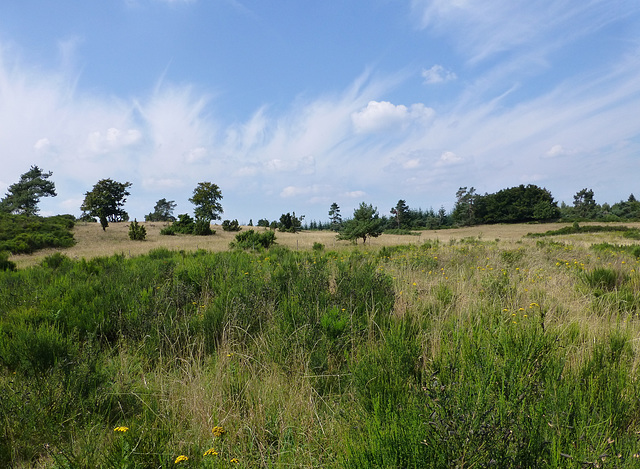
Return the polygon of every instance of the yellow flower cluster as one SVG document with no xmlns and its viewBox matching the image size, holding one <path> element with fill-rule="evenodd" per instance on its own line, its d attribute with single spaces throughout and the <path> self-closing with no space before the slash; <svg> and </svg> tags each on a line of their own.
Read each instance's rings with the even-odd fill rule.
<svg viewBox="0 0 640 469">
<path fill-rule="evenodd" d="M 116 432 L 126 432 L 130 429 L 128 427 L 124 426 L 117 426 L 119 427 L 115 427 L 114 430 Z"/>
<path fill-rule="evenodd" d="M 225 430 L 220 426 L 215 426 L 214 428 L 213 426 L 212 432 L 214 437 L 218 437 L 222 436 L 225 432 Z"/>
<path fill-rule="evenodd" d="M 218 452 L 213 448 L 211 448 L 205 452 L 203 456 L 217 456 L 218 454 Z"/>
<path fill-rule="evenodd" d="M 184 455 L 181 455 L 177 457 L 175 461 L 175 464 L 178 464 L 182 462 L 183 461 L 187 461 L 188 459 L 188 457 Z"/>
</svg>

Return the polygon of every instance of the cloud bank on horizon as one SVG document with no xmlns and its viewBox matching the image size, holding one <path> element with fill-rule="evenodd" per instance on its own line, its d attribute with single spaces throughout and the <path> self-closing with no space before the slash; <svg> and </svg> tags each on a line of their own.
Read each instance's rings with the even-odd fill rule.
<svg viewBox="0 0 640 469">
<path fill-rule="evenodd" d="M 543 0 L 533 3 L 517 0 L 356 0 L 352 2 L 270 3 L 247 0 L 114 0 L 103 4 L 31 1 L 0 4 L 0 136 L 2 165 L 0 194 L 34 163 L 52 173 L 59 197 L 42 200 L 42 213 L 79 213 L 83 195 L 102 177 L 133 182 L 125 210 L 141 220 L 161 197 L 178 202 L 176 213 L 193 212 L 188 200 L 198 181 L 213 181 L 222 188 L 225 218 L 256 221 L 292 211 L 318 221 L 326 219 L 330 203 L 337 202 L 346 216 L 362 201 L 376 205 L 384 215 L 402 198 L 413 208 L 452 208 L 458 186 L 474 186 L 481 194 L 521 184 L 536 184 L 548 188 L 557 199 L 571 204 L 573 194 L 585 187 L 593 188 L 598 202 L 614 203 L 639 190 L 640 121 L 640 3 L 629 0 Z"/>
</svg>

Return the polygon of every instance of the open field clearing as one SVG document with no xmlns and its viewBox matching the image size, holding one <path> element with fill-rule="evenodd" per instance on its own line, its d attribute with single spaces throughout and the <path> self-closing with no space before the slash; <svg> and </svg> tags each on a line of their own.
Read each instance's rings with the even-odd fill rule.
<svg viewBox="0 0 640 469">
<path fill-rule="evenodd" d="M 619 231 L 523 239 L 527 232 L 543 232 L 567 225 L 513 225 L 424 232 L 419 236 L 380 236 L 365 247 L 337 240 L 329 232 L 277 233 L 277 245 L 268 250 L 242 251 L 227 249 L 235 234 L 220 231 L 212 237 L 159 236 L 160 223 L 149 227 L 149 241 L 129 242 L 125 223 L 102 231 L 98 225 L 79 225 L 75 232 L 78 245 L 68 250 L 22 257 L 20 270 L 0 272 L 0 467 L 18 468 L 151 467 L 198 467 L 457 468 L 478 467 L 521 468 L 640 467 L 640 244 Z M 313 242 L 325 244 L 325 249 L 313 249 Z"/>
<path fill-rule="evenodd" d="M 70 248 L 42 250 L 30 255 L 19 255 L 10 257 L 20 268 L 36 264 L 45 257 L 55 252 L 61 252 L 73 259 L 90 259 L 95 257 L 122 254 L 129 257 L 146 253 L 157 248 L 165 248 L 171 250 L 195 251 L 199 249 L 203 249 L 217 252 L 227 250 L 230 242 L 234 240 L 236 233 L 223 231 L 220 225 L 212 225 L 217 234 L 210 236 L 192 236 L 182 235 L 168 236 L 160 235 L 160 230 L 168 224 L 147 222 L 143 224 L 147 231 L 146 241 L 131 241 L 128 236 L 129 223 L 111 223 L 105 232 L 98 223 L 78 223 L 72 231 L 78 244 Z M 448 243 L 452 240 L 457 240 L 471 237 L 483 240 L 499 240 L 507 242 L 522 241 L 522 237 L 529 233 L 541 233 L 571 225 L 567 223 L 540 224 L 488 225 L 452 229 L 415 231 L 420 235 L 397 235 L 387 234 L 368 240 L 366 246 L 375 249 L 385 246 L 413 244 L 421 244 L 428 240 Z M 329 231 L 304 231 L 294 234 L 276 231 L 277 244 L 293 249 L 308 250 L 317 242 L 325 245 L 326 249 L 340 249 L 352 246 L 352 242 L 336 240 L 336 233 Z M 613 238 L 610 234 L 572 235 L 572 242 L 588 245 L 595 242 L 607 242 Z M 244 226 L 243 230 L 264 230 L 265 228 Z M 640 227 L 640 223 L 628 223 L 623 226 Z M 598 223 L 583 223 L 585 226 Z"/>
</svg>

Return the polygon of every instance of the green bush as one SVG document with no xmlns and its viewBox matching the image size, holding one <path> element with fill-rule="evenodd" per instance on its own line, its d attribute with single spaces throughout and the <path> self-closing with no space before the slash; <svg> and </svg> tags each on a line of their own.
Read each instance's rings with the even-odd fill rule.
<svg viewBox="0 0 640 469">
<path fill-rule="evenodd" d="M 224 231 L 241 231 L 242 228 L 241 228 L 237 219 L 236 219 L 232 221 L 228 220 L 224 220 L 222 223 L 222 227 Z"/>
<path fill-rule="evenodd" d="M 16 266 L 15 262 L 9 260 L 9 253 L 5 251 L 0 251 L 0 271 L 13 271 L 17 270 L 17 266 Z"/>
<path fill-rule="evenodd" d="M 202 220 L 200 219 L 195 221 L 192 233 L 193 235 L 202 236 L 207 236 L 215 234 L 215 231 L 212 230 L 210 224 L 209 220 Z"/>
<path fill-rule="evenodd" d="M 138 223 L 136 219 L 133 220 L 135 221 L 130 223 L 129 228 L 128 235 L 131 240 L 139 240 L 141 241 L 146 239 L 146 230 L 145 226 Z"/>
<path fill-rule="evenodd" d="M 250 230 L 236 234 L 235 241 L 230 243 L 230 248 L 249 249 L 262 248 L 267 249 L 273 245 L 276 239 L 275 232 L 270 230 L 260 233 L 253 230 Z"/>
<path fill-rule="evenodd" d="M 69 215 L 61 215 L 44 218 L 36 216 L 13 215 L 0 212 L 0 251 L 8 251 L 15 254 L 27 254 L 41 249 L 48 248 L 70 247 L 74 245 L 75 241 L 71 232 L 75 222 L 73 217 Z"/>
</svg>

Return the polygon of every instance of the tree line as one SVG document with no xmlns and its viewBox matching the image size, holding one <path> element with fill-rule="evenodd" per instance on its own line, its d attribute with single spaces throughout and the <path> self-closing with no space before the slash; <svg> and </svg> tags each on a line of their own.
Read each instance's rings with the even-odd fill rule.
<svg viewBox="0 0 640 469">
<path fill-rule="evenodd" d="M 328 220 L 303 222 L 305 217 L 294 212 L 283 213 L 279 220 L 259 219 L 256 225 L 291 232 L 303 230 L 334 230 L 344 239 L 366 239 L 387 232 L 403 233 L 415 229 L 432 229 L 483 224 L 594 220 L 609 221 L 640 220 L 640 202 L 631 194 L 628 199 L 611 205 L 597 203 L 592 189 L 585 188 L 575 193 L 572 205 L 557 202 L 547 189 L 531 184 L 517 186 L 482 195 L 473 187 L 459 187 L 453 210 L 410 208 L 402 198 L 389 211 L 389 215 L 380 215 L 377 208 L 363 201 L 354 211 L 352 216 L 343 219 L 339 205 L 335 202 L 329 207 Z M 194 206 L 195 220 L 188 213 L 174 217 L 175 201 L 164 198 L 157 201 L 152 212 L 145 216 L 145 221 L 172 222 L 163 234 L 187 233 L 210 234 L 210 222 L 221 219 L 223 211 L 221 201 L 223 197 L 219 186 L 211 182 L 199 182 L 189 200 Z M 129 216 L 124 208 L 132 183 L 101 179 L 86 193 L 81 208 L 82 214 L 79 219 L 83 221 L 99 221 L 104 231 L 111 222 L 129 222 Z M 57 196 L 54 182 L 50 180 L 53 172 L 47 172 L 37 166 L 33 166 L 21 176 L 20 180 L 10 186 L 4 198 L 0 200 L 0 212 L 7 214 L 18 214 L 31 217 L 38 215 L 40 198 Z M 237 231 L 241 229 L 237 220 L 223 220 L 223 230 Z"/>
</svg>

